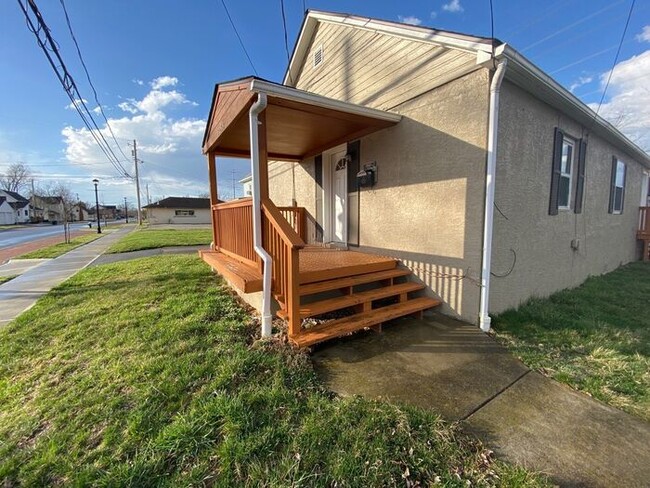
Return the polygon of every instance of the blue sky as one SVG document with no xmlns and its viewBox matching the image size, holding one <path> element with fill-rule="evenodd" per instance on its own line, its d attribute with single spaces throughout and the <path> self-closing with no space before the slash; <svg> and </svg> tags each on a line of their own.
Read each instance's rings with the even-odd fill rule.
<svg viewBox="0 0 650 488">
<path fill-rule="evenodd" d="M 127 139 L 139 139 L 143 181 L 149 184 L 152 197 L 199 194 L 206 191 L 205 161 L 200 152 L 200 142 L 215 82 L 253 74 L 219 0 L 172 1 L 66 0 L 66 7 L 99 98 L 125 152 L 130 155 Z M 92 177 L 100 177 L 104 203 L 117 203 L 124 197 L 134 199 L 133 183 L 119 179 L 110 165 L 89 145 L 78 115 L 68 108 L 69 101 L 28 28 L 17 1 L 0 1 L 0 173 L 12 162 L 23 161 L 31 167 L 38 184 L 44 185 L 57 179 L 67 182 L 82 200 L 91 200 Z M 627 0 L 564 0 L 543 2 L 494 0 L 495 36 L 513 46 L 589 104 L 599 102 L 604 75 L 611 68 L 631 1 Z M 642 146 L 650 150 L 650 27 L 650 1 L 637 1 L 602 113 L 613 120 Z M 486 36 L 490 36 L 489 1 L 463 0 L 423 1 L 344 1 L 306 0 L 307 8 L 345 12 Z M 225 0 L 260 77 L 280 82 L 287 64 L 279 1 Z M 60 2 L 55 0 L 36 0 L 67 65 L 87 100 L 93 99 L 69 35 Z M 241 179 L 247 172 L 246 162 L 221 161 L 219 171 L 224 195 L 232 194 L 231 178 Z M 303 0 L 285 0 L 290 50 L 295 42 L 303 15 Z"/>
</svg>

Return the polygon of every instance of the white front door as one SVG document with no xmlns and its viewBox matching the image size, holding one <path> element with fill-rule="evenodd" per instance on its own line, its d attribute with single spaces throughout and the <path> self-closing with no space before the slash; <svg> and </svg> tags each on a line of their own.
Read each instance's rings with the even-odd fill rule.
<svg viewBox="0 0 650 488">
<path fill-rule="evenodd" d="M 330 208 L 331 212 L 330 220 L 331 224 L 331 241 L 339 243 L 347 244 L 347 231 L 348 223 L 347 200 L 347 165 L 346 150 L 335 152 L 330 156 L 331 186 Z"/>
</svg>

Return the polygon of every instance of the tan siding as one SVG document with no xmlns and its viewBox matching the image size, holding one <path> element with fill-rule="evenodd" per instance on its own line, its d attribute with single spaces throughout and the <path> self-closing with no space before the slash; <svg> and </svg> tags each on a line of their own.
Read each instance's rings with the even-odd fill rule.
<svg viewBox="0 0 650 488">
<path fill-rule="evenodd" d="M 638 246 L 635 238 L 641 190 L 642 167 L 630 157 L 595 135 L 589 137 L 587 150 L 585 183 L 582 214 L 564 210 L 553 216 L 548 215 L 554 130 L 558 126 L 570 137 L 579 138 L 587 132 L 586 128 L 509 82 L 505 82 L 501 91 L 500 122 L 495 201 L 502 213 L 495 211 L 492 263 L 494 274 L 505 274 L 512 269 L 508 276 L 492 278 L 490 301 L 490 312 L 497 312 L 516 306 L 532 296 L 543 297 L 562 289 L 579 285 L 590 275 L 599 275 L 637 258 Z M 626 187 L 624 212 L 621 216 L 608 213 L 612 155 L 627 163 Z M 580 240 L 580 248 L 576 252 L 570 247 L 573 239 Z M 517 261 L 512 268 L 515 253 Z"/>
<path fill-rule="evenodd" d="M 416 41 L 403 39 L 395 36 L 324 22 L 318 26 L 296 84 L 298 88 L 333 98 L 383 109 L 391 109 L 405 101 L 454 79 L 475 68 L 475 57 L 470 54 Z M 313 51 L 323 46 L 323 62 L 319 67 L 313 68 Z"/>
</svg>

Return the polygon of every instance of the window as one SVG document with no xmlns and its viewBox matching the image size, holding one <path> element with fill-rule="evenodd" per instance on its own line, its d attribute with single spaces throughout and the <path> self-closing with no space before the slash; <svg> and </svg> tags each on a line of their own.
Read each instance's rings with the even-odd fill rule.
<svg viewBox="0 0 650 488">
<path fill-rule="evenodd" d="M 560 175 L 558 191 L 558 208 L 561 209 L 566 210 L 570 209 L 573 182 L 574 158 L 575 151 L 574 148 L 574 142 L 566 137 L 564 137 L 562 143 L 562 148 L 560 168 Z"/>
<path fill-rule="evenodd" d="M 626 170 L 626 166 L 624 162 L 620 161 L 616 158 L 613 158 L 612 163 L 612 173 L 610 193 L 610 205 L 609 212 L 613 214 L 621 214 L 623 211 L 625 190 Z"/>
<path fill-rule="evenodd" d="M 175 210 L 175 216 L 194 216 L 194 210 Z"/>
<path fill-rule="evenodd" d="M 315 68 L 317 67 L 322 63 L 323 59 L 323 48 L 321 44 L 316 50 L 313 55 L 313 67 Z"/>
</svg>

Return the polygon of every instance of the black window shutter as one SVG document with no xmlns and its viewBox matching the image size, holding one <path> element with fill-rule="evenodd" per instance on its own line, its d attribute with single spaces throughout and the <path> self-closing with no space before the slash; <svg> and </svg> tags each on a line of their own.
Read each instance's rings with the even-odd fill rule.
<svg viewBox="0 0 650 488">
<path fill-rule="evenodd" d="M 609 207 L 608 211 L 610 214 L 614 212 L 615 193 L 616 175 L 616 171 L 617 161 L 616 157 L 612 157 L 611 177 L 610 186 L 610 190 Z"/>
<path fill-rule="evenodd" d="M 556 127 L 554 137 L 554 146 L 552 166 L 552 172 L 550 194 L 549 211 L 549 215 L 558 215 L 558 210 L 559 186 L 560 181 L 561 169 L 562 147 L 564 135 L 560 129 Z"/>
<path fill-rule="evenodd" d="M 578 141 L 578 160 L 575 196 L 574 208 L 574 212 L 578 214 L 582 212 L 585 176 L 586 153 L 587 145 L 583 138 Z"/>
<path fill-rule="evenodd" d="M 360 140 L 351 142 L 347 144 L 347 154 L 351 157 L 347 168 L 348 190 L 348 245 L 359 246 L 360 196 L 356 176 L 360 169 Z"/>
</svg>

